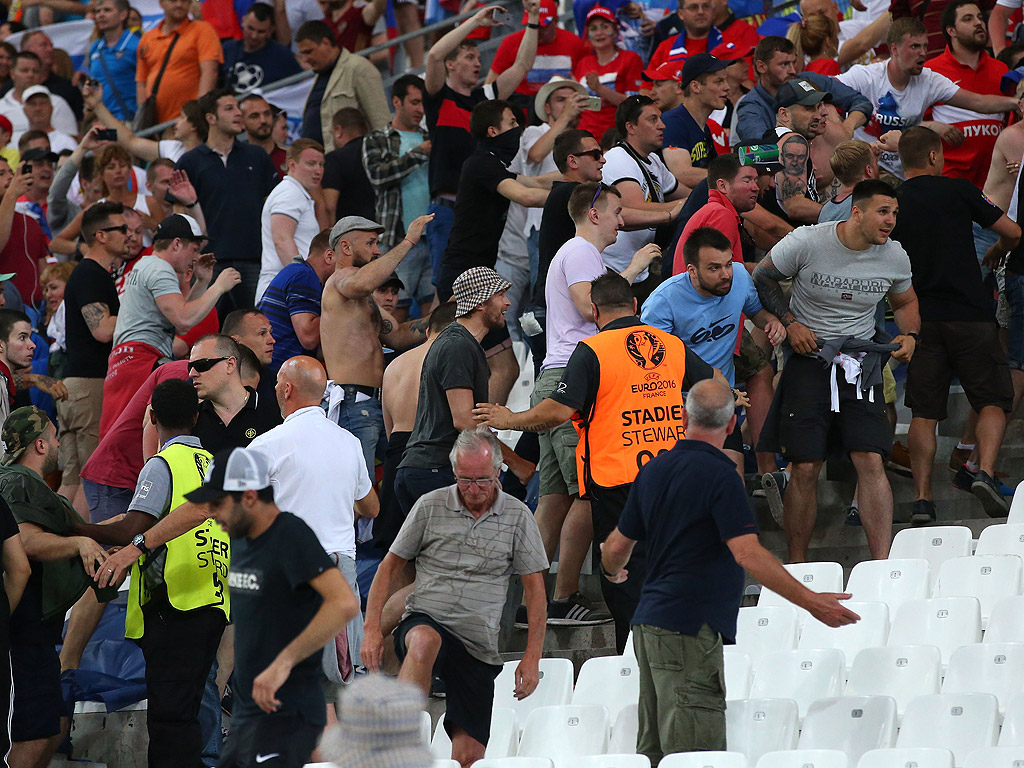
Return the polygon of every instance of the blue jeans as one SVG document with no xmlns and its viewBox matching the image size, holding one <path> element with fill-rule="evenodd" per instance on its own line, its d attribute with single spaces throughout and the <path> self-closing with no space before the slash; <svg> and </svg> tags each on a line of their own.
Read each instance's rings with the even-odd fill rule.
<svg viewBox="0 0 1024 768">
<path fill-rule="evenodd" d="M 89 509 L 90 523 L 99 523 L 126 512 L 134 495 L 134 489 L 125 489 L 98 483 L 82 478 L 82 487 Z"/>
<path fill-rule="evenodd" d="M 381 402 L 371 398 L 359 401 L 345 401 L 340 404 L 337 421 L 340 426 L 353 434 L 360 442 L 369 478 L 373 482 L 375 475 L 375 456 L 384 434 L 384 426 Z"/>
<path fill-rule="evenodd" d="M 414 302 L 421 307 L 427 304 L 432 300 L 434 295 L 433 276 L 433 265 L 431 259 L 431 253 L 425 240 L 421 239 L 409 252 L 397 266 L 396 271 L 405 286 L 400 293 L 399 307 L 403 305 L 402 300 Z"/>
<path fill-rule="evenodd" d="M 1007 358 L 1010 369 L 1024 369 L 1024 276 L 1007 271 L 1005 275 L 1005 294 L 1009 308 L 1009 337 Z"/>
<path fill-rule="evenodd" d="M 443 256 L 447 246 L 448 240 L 454 221 L 454 209 L 448 206 L 431 203 L 427 211 L 436 216 L 426 227 L 425 235 L 430 254 L 430 259 L 433 275 L 433 283 L 437 285 Z"/>
<path fill-rule="evenodd" d="M 221 723 L 222 714 L 220 693 L 217 685 L 218 661 L 214 659 L 203 693 L 198 717 L 203 743 L 203 751 L 202 758 L 203 764 L 209 768 L 216 766 L 222 738 Z"/>
</svg>

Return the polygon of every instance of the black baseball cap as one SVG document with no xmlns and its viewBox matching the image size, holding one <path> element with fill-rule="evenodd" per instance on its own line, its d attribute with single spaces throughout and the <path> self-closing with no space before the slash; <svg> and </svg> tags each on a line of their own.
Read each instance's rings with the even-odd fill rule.
<svg viewBox="0 0 1024 768">
<path fill-rule="evenodd" d="M 814 106 L 823 101 L 829 104 L 832 100 L 832 94 L 819 89 L 812 83 L 803 79 L 796 79 L 785 82 L 778 90 L 776 96 L 776 109 L 795 105 L 808 106 Z"/>
<path fill-rule="evenodd" d="M 160 223 L 153 236 L 154 240 L 171 240 L 177 238 L 188 240 L 206 240 L 206 236 L 195 219 L 185 214 L 172 214 Z"/>
<path fill-rule="evenodd" d="M 689 57 L 684 64 L 680 73 L 680 83 L 684 87 L 701 75 L 717 72 L 725 69 L 732 63 L 717 58 L 709 53 L 703 52 Z"/>
<path fill-rule="evenodd" d="M 46 160 L 55 163 L 59 160 L 58 155 L 52 151 L 42 148 L 33 148 L 22 154 L 20 158 L 20 162 L 30 162 L 42 160 Z"/>
</svg>

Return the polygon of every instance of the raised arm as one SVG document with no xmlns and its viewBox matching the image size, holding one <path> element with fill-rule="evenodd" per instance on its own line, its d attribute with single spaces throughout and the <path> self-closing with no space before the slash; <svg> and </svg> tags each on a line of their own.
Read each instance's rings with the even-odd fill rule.
<svg viewBox="0 0 1024 768">
<path fill-rule="evenodd" d="M 166 319 L 174 325 L 176 333 L 182 335 L 186 333 L 207 316 L 221 297 L 241 282 L 241 274 L 233 268 L 226 268 L 221 272 L 216 281 L 198 296 L 188 301 L 179 293 L 170 293 L 156 298 L 155 303 Z"/>
<path fill-rule="evenodd" d="M 997 55 L 1006 47 L 1006 36 L 1008 24 L 1010 17 L 1013 12 L 1012 8 L 1004 6 L 997 2 L 990 12 L 988 23 L 988 28 L 990 39 L 994 54 Z"/>
<path fill-rule="evenodd" d="M 104 127 L 116 130 L 118 143 L 127 149 L 131 154 L 150 162 L 159 158 L 159 142 L 136 136 L 126 124 L 119 120 L 107 109 L 102 100 L 103 90 L 101 85 L 92 86 L 87 84 L 83 88 L 83 98 L 86 108 L 94 112 L 98 120 Z M 144 90 L 144 84 L 140 83 L 139 88 Z M 145 100 L 143 96 L 138 103 L 140 104 Z"/>
<path fill-rule="evenodd" d="M 445 34 L 432 46 L 427 53 L 424 78 L 427 94 L 432 96 L 442 89 L 446 80 L 446 69 L 443 60 L 460 45 L 472 31 L 480 27 L 492 27 L 497 25 L 493 20 L 493 10 L 502 6 L 487 6 L 479 11 L 474 15 Z"/>
<path fill-rule="evenodd" d="M 527 26 L 520 43 L 516 58 L 512 65 L 495 79 L 495 84 L 498 99 L 508 98 L 522 82 L 533 67 L 536 54 L 538 31 L 535 25 L 539 24 L 540 0 L 524 0 L 523 4 L 528 16 L 528 24 L 533 26 Z"/>
<path fill-rule="evenodd" d="M 367 297 L 383 283 L 393 273 L 400 262 L 418 242 L 426 226 L 433 218 L 434 214 L 427 214 L 414 220 L 403 240 L 382 256 L 361 267 L 343 279 L 332 282 L 341 295 L 350 300 L 357 300 Z"/>
</svg>

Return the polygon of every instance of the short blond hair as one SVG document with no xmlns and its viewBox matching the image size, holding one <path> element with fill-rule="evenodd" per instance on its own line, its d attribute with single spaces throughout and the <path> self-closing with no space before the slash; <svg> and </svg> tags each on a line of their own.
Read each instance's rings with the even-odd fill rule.
<svg viewBox="0 0 1024 768">
<path fill-rule="evenodd" d="M 297 162 L 304 151 L 311 149 L 324 155 L 324 148 L 322 144 L 312 139 L 306 138 L 300 138 L 294 142 L 288 147 L 287 154 L 287 160 Z"/>
<path fill-rule="evenodd" d="M 863 169 L 871 164 L 872 158 L 871 145 L 861 140 L 847 140 L 837 145 L 829 161 L 831 169 L 840 182 L 846 185 L 851 185 L 863 180 Z"/>
</svg>

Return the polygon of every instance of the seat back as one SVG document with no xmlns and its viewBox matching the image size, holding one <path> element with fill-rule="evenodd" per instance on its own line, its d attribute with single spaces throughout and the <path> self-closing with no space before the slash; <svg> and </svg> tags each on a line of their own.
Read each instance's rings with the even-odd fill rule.
<svg viewBox="0 0 1024 768">
<path fill-rule="evenodd" d="M 927 598 L 931 596 L 931 577 L 929 561 L 923 558 L 893 559 L 884 560 L 869 560 L 858 563 L 852 569 L 845 591 L 852 595 L 852 600 L 860 602 L 871 601 L 885 602 L 890 608 L 890 619 L 894 616 L 900 605 L 909 600 Z"/>
<path fill-rule="evenodd" d="M 998 746 L 1007 746 L 1024 747 L 1024 693 L 1012 699 L 1006 710 L 998 741 Z"/>
<path fill-rule="evenodd" d="M 492 709 L 488 743 L 486 747 L 485 758 L 503 758 L 513 756 L 517 754 L 520 728 L 515 710 L 506 707 L 497 707 Z M 450 758 L 452 754 L 452 744 L 441 717 L 438 721 L 430 747 L 431 754 L 437 759 Z"/>
<path fill-rule="evenodd" d="M 524 728 L 519 747 L 519 756 L 551 758 L 556 768 L 566 768 L 574 758 L 588 755 L 603 754 L 607 752 L 610 724 L 608 713 L 604 706 L 568 705 L 538 707 L 531 712 Z"/>
<path fill-rule="evenodd" d="M 920 528 L 906 528 L 898 532 L 894 538 L 890 550 L 890 559 L 923 558 L 929 561 L 932 581 L 936 579 L 942 563 L 947 559 L 971 555 L 972 533 L 967 526 L 931 526 Z"/>
<path fill-rule="evenodd" d="M 994 695 L 986 693 L 957 693 L 953 694 L 937 694 L 918 697 L 908 705 L 896 743 L 900 747 L 944 747 L 953 752 L 956 764 L 962 766 L 968 753 L 975 749 L 995 745 L 998 728 L 998 703 Z"/>
<path fill-rule="evenodd" d="M 990 525 L 983 529 L 979 537 L 977 546 L 974 555 L 989 555 L 1012 554 L 1024 557 L 1024 522 Z"/>
<path fill-rule="evenodd" d="M 593 755 L 575 758 L 571 763 L 572 768 L 651 768 L 650 758 L 640 754 L 632 753 L 630 754 L 613 754 Z"/>
<path fill-rule="evenodd" d="M 749 697 L 753 676 L 752 660 L 749 654 L 738 651 L 731 651 L 724 654 L 724 668 L 726 692 L 726 700 L 744 699 Z"/>
<path fill-rule="evenodd" d="M 1024 747 L 1007 747 L 989 747 L 973 750 L 967 756 L 962 768 L 1020 768 L 1024 763 Z"/>
<path fill-rule="evenodd" d="M 842 566 L 836 562 L 823 561 L 788 564 L 784 566 L 791 575 L 804 586 L 814 592 L 841 592 L 844 578 Z M 759 596 L 758 606 L 783 605 L 791 605 L 789 601 L 771 590 L 763 587 Z M 803 608 L 798 608 L 798 618 L 802 627 L 811 615 Z"/>
<path fill-rule="evenodd" d="M 1007 521 L 1008 524 L 1024 523 L 1024 493 L 1019 493 L 1024 487 L 1024 481 L 1021 481 L 1017 486 L 1014 492 L 1009 511 Z"/>
<path fill-rule="evenodd" d="M 964 646 L 953 652 L 943 683 L 941 693 L 977 692 L 994 694 L 997 698 L 1001 715 L 1005 713 L 1009 704 L 1024 688 L 1024 643 L 997 643 L 993 642 Z"/>
<path fill-rule="evenodd" d="M 994 606 L 1000 599 L 1021 595 L 1022 559 L 1016 555 L 974 555 L 946 560 L 941 567 L 935 593 L 937 597 L 962 596 L 975 596 L 979 601 L 981 606 L 982 628 L 986 626 Z"/>
<path fill-rule="evenodd" d="M 613 722 L 609 743 L 608 752 L 614 754 L 629 754 L 636 753 L 637 747 L 638 723 L 638 705 L 634 703 L 622 708 Z"/>
<path fill-rule="evenodd" d="M 746 756 L 740 752 L 722 751 L 700 752 L 676 753 L 665 755 L 659 764 L 659 768 L 748 768 L 748 762 Z"/>
<path fill-rule="evenodd" d="M 896 733 L 896 702 L 889 696 L 845 696 L 815 701 L 810 707 L 799 740 L 799 749 L 838 749 L 846 754 L 851 765 L 855 765 L 863 754 L 871 750 L 893 746 Z"/>
<path fill-rule="evenodd" d="M 750 694 L 752 698 L 772 698 L 777 697 L 795 700 L 798 705 L 801 719 L 805 716 L 807 709 L 815 699 L 841 696 L 845 674 L 845 662 L 842 652 L 835 649 L 799 649 L 767 654 L 755 674 Z"/>
<path fill-rule="evenodd" d="M 540 679 L 537 687 L 531 695 L 521 700 L 515 698 L 515 671 L 519 661 L 505 662 L 501 671 L 495 680 L 493 706 L 513 709 L 516 713 L 520 728 L 525 727 L 526 720 L 534 709 L 545 706 L 555 706 L 569 704 L 572 696 L 574 677 L 573 663 L 569 659 L 557 658 L 541 658 L 539 665 Z"/>
<path fill-rule="evenodd" d="M 894 748 L 888 749 L 873 750 L 864 754 L 855 768 L 954 768 L 954 758 L 952 752 L 946 749 L 938 748 Z"/>
<path fill-rule="evenodd" d="M 547 758 L 537 757 L 517 757 L 495 758 L 486 758 L 479 760 L 473 764 L 474 768 L 553 768 L 553 764 L 551 760 Z"/>
<path fill-rule="evenodd" d="M 752 699 L 728 702 L 726 712 L 728 750 L 745 754 L 751 766 L 766 752 L 795 748 L 797 739 L 798 706 L 795 701 L 782 698 Z"/>
<path fill-rule="evenodd" d="M 885 646 L 890 628 L 889 606 L 883 602 L 852 602 L 844 602 L 844 606 L 861 617 L 860 621 L 842 627 L 832 628 L 818 621 L 810 621 L 805 625 L 798 644 L 799 649 L 818 649 L 833 648 L 843 652 L 847 667 L 851 666 L 857 654 L 864 648 Z"/>
<path fill-rule="evenodd" d="M 934 646 L 889 646 L 878 648 L 868 648 L 859 652 L 850 669 L 846 689 L 846 696 L 890 696 L 895 700 L 898 716 L 902 716 L 908 703 L 916 696 L 939 693 L 942 678 L 940 650 Z"/>
<path fill-rule="evenodd" d="M 909 601 L 901 606 L 893 622 L 888 641 L 888 645 L 933 645 L 939 648 L 943 665 L 947 665 L 953 651 L 960 646 L 980 642 L 982 637 L 980 603 L 976 597 L 944 597 Z"/>
<path fill-rule="evenodd" d="M 799 623 L 797 610 L 794 605 L 781 605 L 742 607 L 738 611 L 736 645 L 727 647 L 726 653 L 739 650 L 749 655 L 754 669 L 758 667 L 762 657 L 768 653 L 795 648 L 799 637 Z"/>
<path fill-rule="evenodd" d="M 999 600 L 994 606 L 984 633 L 983 642 L 1024 642 L 1024 596 L 1014 596 Z"/>
<path fill-rule="evenodd" d="M 621 709 L 630 704 L 636 704 L 639 700 L 639 669 L 636 659 L 623 656 L 607 656 L 588 659 L 582 666 L 572 695 L 571 704 L 602 705 L 607 708 L 613 722 Z"/>
<path fill-rule="evenodd" d="M 845 753 L 837 750 L 791 750 L 789 751 L 778 751 L 765 754 L 757 761 L 756 768 L 848 768 L 848 759 Z"/>
</svg>

